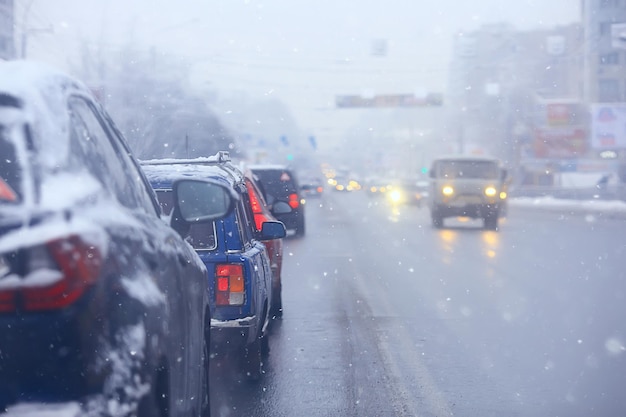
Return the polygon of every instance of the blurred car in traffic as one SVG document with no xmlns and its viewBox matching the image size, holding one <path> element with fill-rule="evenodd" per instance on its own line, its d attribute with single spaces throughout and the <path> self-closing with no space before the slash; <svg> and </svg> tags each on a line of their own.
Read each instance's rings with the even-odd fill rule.
<svg viewBox="0 0 626 417">
<path fill-rule="evenodd" d="M 421 207 L 426 201 L 428 197 L 428 191 L 429 183 L 425 181 L 405 180 L 388 186 L 388 189 L 386 195 L 389 201 L 393 204 L 403 204 L 414 205 Z"/>
<path fill-rule="evenodd" d="M 365 190 L 367 191 L 367 195 L 374 198 L 385 197 L 386 193 L 390 187 L 391 181 L 386 180 L 378 178 L 369 178 L 366 182 Z"/>
<path fill-rule="evenodd" d="M 152 189 L 114 123 L 82 83 L 44 65 L 25 62 L 0 62 L 0 283 L 0 410 L 21 402 L 48 404 L 55 409 L 72 404 L 86 415 L 190 416 L 208 415 L 208 380 L 209 297 L 205 267 L 195 252 L 181 237 L 188 227 L 207 224 L 232 210 L 234 196 L 223 186 L 205 181 L 178 181 L 171 184 L 173 194 L 171 226 L 165 223 Z M 197 190 L 214 195 L 218 200 L 197 201 Z"/>
<path fill-rule="evenodd" d="M 350 177 L 338 175 L 328 179 L 328 184 L 336 191 L 344 192 L 357 191 L 361 189 L 361 185 L 359 181 Z"/>
<path fill-rule="evenodd" d="M 263 240 L 263 242 L 267 249 L 272 275 L 272 293 L 270 311 L 271 317 L 282 317 L 283 312 L 282 299 L 282 272 L 283 250 L 283 243 L 282 238 Z M 254 222 L 257 234 L 262 232 L 263 224 L 269 221 L 278 221 L 270 210 L 256 182 L 256 178 L 250 170 L 244 170 L 245 181 L 254 218 Z M 274 209 L 280 211 L 282 210 L 287 212 L 291 211 L 289 205 L 283 202 L 276 202 Z"/>
<path fill-rule="evenodd" d="M 191 226 L 188 240 L 206 266 L 211 305 L 211 341 L 213 353 L 218 356 L 224 355 L 238 360 L 244 375 L 250 379 L 258 379 L 261 374 L 264 354 L 268 352 L 268 331 L 271 317 L 270 312 L 272 300 L 272 271 L 267 249 L 263 241 L 283 238 L 286 232 L 283 223 L 269 219 L 262 222 L 258 231 L 252 202 L 255 196 L 251 196 L 243 173 L 231 163 L 227 152 L 220 152 L 214 156 L 194 159 L 172 159 L 143 161 L 142 166 L 166 214 L 171 212 L 172 184 L 180 177 L 189 178 L 212 179 L 227 187 L 239 197 L 232 213 L 220 221 Z"/>
<path fill-rule="evenodd" d="M 497 159 L 485 157 L 463 156 L 440 157 L 433 161 L 430 171 L 431 184 L 429 205 L 433 227 L 442 228 L 445 217 L 462 216 L 474 218 L 482 218 L 484 222 L 484 228 L 490 230 L 497 230 L 502 208 L 506 205 L 507 194 L 506 189 L 507 172 Z"/>
<path fill-rule="evenodd" d="M 277 219 L 283 223 L 288 230 L 293 230 L 296 236 L 301 237 L 305 235 L 306 231 L 305 206 L 305 200 L 302 195 L 295 171 L 285 166 L 279 165 L 250 165 L 248 168 L 252 171 L 258 180 L 257 183 L 263 194 L 265 200 Z M 286 202 L 292 210 L 290 211 L 282 210 L 276 211 L 273 206 L 278 202 Z"/>
<path fill-rule="evenodd" d="M 305 198 L 318 198 L 322 196 L 324 191 L 324 184 L 321 179 L 317 178 L 312 178 L 303 181 L 301 185 L 302 196 Z"/>
</svg>

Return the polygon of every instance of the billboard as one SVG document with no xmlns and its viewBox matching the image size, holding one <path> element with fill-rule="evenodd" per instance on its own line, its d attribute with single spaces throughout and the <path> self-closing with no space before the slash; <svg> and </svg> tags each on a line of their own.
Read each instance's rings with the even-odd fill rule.
<svg viewBox="0 0 626 417">
<path fill-rule="evenodd" d="M 561 127 L 557 128 L 535 128 L 534 155 L 537 158 L 572 159 L 583 156 L 587 148 L 587 137 L 586 130 L 581 127 Z"/>
<path fill-rule="evenodd" d="M 337 108 L 362 108 L 399 107 L 418 107 L 441 106 L 443 103 L 443 96 L 439 93 L 430 93 L 422 97 L 419 97 L 413 94 L 399 94 L 377 95 L 370 97 L 366 97 L 359 95 L 348 95 L 336 96 L 335 101 Z"/>
<path fill-rule="evenodd" d="M 626 103 L 596 103 L 591 105 L 591 147 L 596 150 L 605 150 L 626 149 Z"/>
<path fill-rule="evenodd" d="M 578 158 L 584 155 L 588 147 L 587 129 L 585 125 L 585 107 L 579 102 L 575 100 L 543 100 L 537 103 L 534 121 L 534 130 L 533 153 L 535 158 L 544 158 L 567 159 Z"/>
</svg>

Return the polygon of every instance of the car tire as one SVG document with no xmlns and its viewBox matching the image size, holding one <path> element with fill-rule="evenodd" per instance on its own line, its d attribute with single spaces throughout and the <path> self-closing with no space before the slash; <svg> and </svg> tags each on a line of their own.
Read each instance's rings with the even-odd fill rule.
<svg viewBox="0 0 626 417">
<path fill-rule="evenodd" d="M 297 237 L 301 237 L 305 236 L 305 222 L 303 217 L 302 220 L 299 221 L 297 226 L 295 230 L 295 234 Z"/>
<path fill-rule="evenodd" d="M 211 412 L 210 407 L 210 394 L 209 383 L 210 379 L 209 372 L 209 360 L 210 356 L 209 349 L 210 342 L 205 340 L 204 345 L 202 363 L 203 370 L 202 371 L 202 394 L 201 404 L 200 417 L 210 417 Z"/>
<path fill-rule="evenodd" d="M 137 416 L 142 417 L 165 417 L 169 416 L 169 379 L 167 369 L 167 365 L 165 365 L 165 361 L 163 361 L 153 378 L 152 388 L 149 393 L 148 393 L 142 397 L 138 405 Z"/>
<path fill-rule="evenodd" d="M 272 306 L 270 312 L 270 316 L 273 318 L 278 318 L 282 317 L 283 313 L 282 300 L 282 290 L 281 286 L 277 286 L 279 287 L 272 290 Z"/>
</svg>

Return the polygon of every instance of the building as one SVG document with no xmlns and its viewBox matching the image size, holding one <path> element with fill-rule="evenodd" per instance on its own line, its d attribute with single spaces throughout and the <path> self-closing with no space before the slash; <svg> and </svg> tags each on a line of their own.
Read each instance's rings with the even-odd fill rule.
<svg viewBox="0 0 626 417">
<path fill-rule="evenodd" d="M 584 46 L 584 74 L 585 80 L 584 99 L 588 103 L 590 112 L 590 147 L 594 157 L 616 164 L 626 165 L 626 134 L 622 128 L 626 123 L 626 0 L 581 0 L 582 20 L 585 29 Z"/>
<path fill-rule="evenodd" d="M 545 124 L 539 134 L 535 131 L 542 117 L 538 117 L 538 112 L 575 108 L 581 99 L 583 88 L 582 68 L 583 54 L 580 47 L 583 33 L 581 25 L 576 23 L 547 29 L 528 31 L 520 31 L 508 24 L 485 25 L 476 31 L 458 34 L 455 39 L 453 58 L 451 65 L 448 97 L 450 104 L 451 119 L 455 122 L 450 134 L 457 142 L 456 150 L 465 153 L 487 153 L 502 158 L 511 166 L 518 166 L 521 158 L 533 158 L 536 147 L 532 143 L 541 134 L 540 140 L 554 140 L 555 144 L 565 142 L 572 132 L 566 132 L 563 125 L 558 125 L 559 133 L 555 130 L 545 131 Z M 547 156 L 549 150 L 544 147 L 540 150 Z M 576 140 L 580 143 L 580 133 L 576 130 Z M 558 150 L 561 156 L 566 155 L 564 150 Z"/>
<path fill-rule="evenodd" d="M 584 51 L 585 87 L 584 98 L 587 103 L 605 103 L 626 101 L 626 0 L 581 0 L 582 20 L 585 32 L 583 45 Z"/>
<path fill-rule="evenodd" d="M 14 0 L 0 0 L 0 60 L 7 60 L 15 58 L 14 26 Z"/>
</svg>

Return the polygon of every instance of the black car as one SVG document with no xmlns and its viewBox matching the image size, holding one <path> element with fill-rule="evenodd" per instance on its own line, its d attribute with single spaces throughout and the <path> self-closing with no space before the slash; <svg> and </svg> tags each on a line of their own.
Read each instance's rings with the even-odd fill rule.
<svg viewBox="0 0 626 417">
<path fill-rule="evenodd" d="M 174 184 L 174 213 L 171 227 L 164 222 L 155 195 L 119 131 L 85 86 L 77 81 L 44 65 L 25 62 L 2 62 L 0 70 L 0 280 L 0 411 L 24 403 L 37 403 L 41 408 L 67 409 L 81 415 L 208 416 L 208 377 L 209 295 L 204 264 L 181 236 L 192 222 L 209 222 L 232 211 L 231 193 L 218 185 L 207 182 L 180 181 Z M 199 201 L 197 188 L 214 192 L 218 199 Z"/>
<path fill-rule="evenodd" d="M 288 230 L 293 230 L 296 236 L 304 236 L 306 231 L 305 210 L 305 199 L 302 197 L 296 174 L 293 170 L 285 166 L 277 165 L 254 165 L 248 167 L 256 177 L 259 186 L 264 194 L 265 199 L 271 209 L 275 202 L 281 201 L 288 203 L 292 210 L 281 214 L 274 210 L 275 217 L 284 224 Z"/>
</svg>

